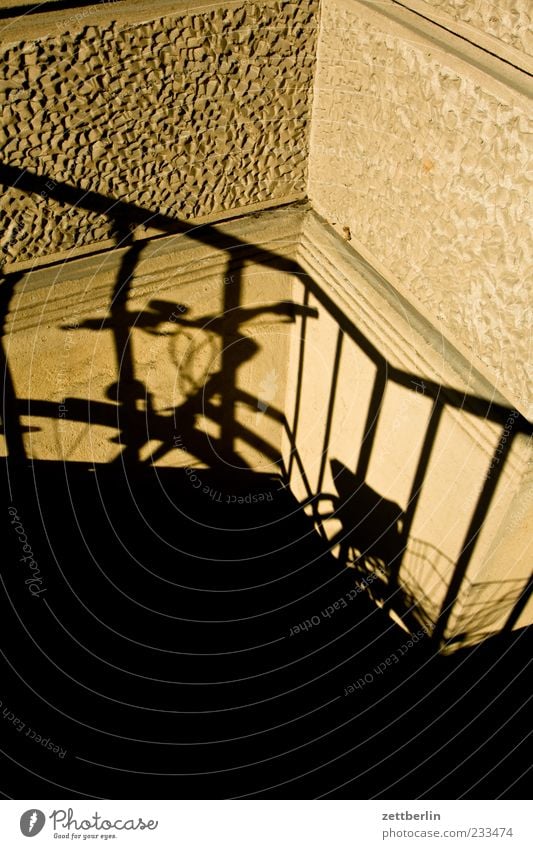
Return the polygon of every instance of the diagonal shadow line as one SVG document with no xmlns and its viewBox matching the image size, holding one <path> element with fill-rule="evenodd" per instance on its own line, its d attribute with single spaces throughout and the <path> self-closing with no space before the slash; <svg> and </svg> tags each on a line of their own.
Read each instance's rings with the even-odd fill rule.
<svg viewBox="0 0 533 849">
<path fill-rule="evenodd" d="M 235 405 L 237 397 L 236 376 L 242 360 L 232 343 L 239 322 L 242 264 L 231 255 L 237 249 L 250 249 L 250 243 L 222 233 L 211 225 L 194 225 L 120 201 L 114 201 L 92 191 L 84 191 L 73 185 L 58 182 L 29 171 L 3 163 L 0 167 L 0 183 L 15 186 L 18 190 L 45 195 L 63 205 L 74 206 L 105 216 L 113 221 L 120 245 L 128 247 L 120 266 L 110 308 L 109 326 L 113 333 L 119 379 L 115 387 L 119 404 L 117 411 L 123 421 L 122 431 L 127 440 L 122 442 L 124 449 L 117 459 L 138 461 L 140 448 L 145 441 L 145 434 L 138 433 L 137 397 L 141 389 L 136 380 L 131 335 L 130 317 L 127 306 L 131 282 L 139 256 L 147 240 L 133 240 L 134 226 L 149 225 L 168 233 L 182 233 L 195 240 L 228 252 L 228 277 L 232 284 L 224 287 L 224 315 L 230 316 L 222 331 L 222 372 L 225 376 L 223 391 L 220 450 L 226 459 L 237 460 L 233 448 L 235 437 Z M 279 271 L 297 272 L 298 264 L 262 247 L 258 261 Z"/>
<path fill-rule="evenodd" d="M 56 183 L 38 175 L 9 165 L 1 165 L 0 170 L 0 182 L 28 192 L 45 191 L 46 195 L 63 204 L 75 205 L 112 218 L 120 232 L 136 225 L 149 225 L 168 233 L 183 233 L 199 242 L 230 251 L 244 247 L 249 248 L 249 243 L 223 234 L 213 225 L 192 226 L 178 219 L 145 210 L 131 203 L 110 200 L 95 192 L 85 192 L 72 185 Z M 306 289 L 306 299 L 311 289 L 318 300 L 336 320 L 341 330 L 350 336 L 378 367 L 365 431 L 366 435 L 359 462 L 360 471 L 366 470 L 370 457 L 381 402 L 388 379 L 413 391 L 413 375 L 391 366 L 386 359 L 317 285 L 312 279 Z M 512 442 L 510 438 L 498 457 L 499 468 L 497 474 L 487 482 L 481 494 L 459 559 L 441 610 L 434 637 L 438 639 L 444 633 L 451 608 L 456 599 L 466 572 L 476 542 Z M 471 412 L 480 417 L 501 423 L 508 417 L 510 408 L 425 380 L 425 394 L 443 404 Z M 262 250 L 261 263 L 297 274 L 299 267 L 295 261 L 286 259 L 268 250 Z M 514 435 L 521 432 L 531 433 L 531 425 L 518 413 L 514 423 Z M 301 355 L 297 391 L 297 409 L 301 396 L 302 360 Z M 225 297 L 230 307 L 235 308 L 235 293 Z M 132 255 L 126 254 L 125 265 L 131 262 L 133 268 L 137 259 Z M 296 411 L 293 431 L 296 431 L 298 416 Z M 227 422 L 224 430 L 228 433 Z"/>
<path fill-rule="evenodd" d="M 144 434 L 139 434 L 136 424 L 137 416 L 138 392 L 135 391 L 136 385 L 132 336 L 128 308 L 128 300 L 135 269 L 144 244 L 140 242 L 132 242 L 131 233 L 125 233 L 122 243 L 128 245 L 128 249 L 122 260 L 113 293 L 109 310 L 113 333 L 117 371 L 116 398 L 118 403 L 117 418 L 122 419 L 121 430 L 127 435 L 127 439 L 121 443 L 123 450 L 117 461 L 131 463 L 139 460 L 139 450 L 145 440 Z"/>
<path fill-rule="evenodd" d="M 487 477 L 479 497 L 458 559 L 456 563 L 454 572 L 440 610 L 433 637 L 438 642 L 444 639 L 445 631 L 455 603 L 459 597 L 459 593 L 485 520 L 513 442 L 515 434 L 508 438 L 503 433 L 498 446 L 495 450 L 491 464 L 491 469 L 497 468 L 495 472 Z"/>
</svg>

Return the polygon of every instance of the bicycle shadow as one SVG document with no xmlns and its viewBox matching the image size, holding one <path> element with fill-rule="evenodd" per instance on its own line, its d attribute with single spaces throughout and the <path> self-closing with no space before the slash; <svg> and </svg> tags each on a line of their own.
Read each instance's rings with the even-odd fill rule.
<svg viewBox="0 0 533 849">
<path fill-rule="evenodd" d="M 329 546 L 332 551 L 338 547 L 338 561 L 355 570 L 359 584 L 367 590 L 373 600 L 386 609 L 397 603 L 402 594 L 399 584 L 399 572 L 406 543 L 403 532 L 405 514 L 399 504 L 383 497 L 366 483 L 363 477 L 351 471 L 337 459 L 331 459 L 330 467 L 333 480 L 337 494 L 320 494 L 310 501 L 315 521 L 323 526 L 329 519 L 337 520 L 342 527 L 329 538 Z M 320 503 L 331 501 L 331 510 L 327 513 L 320 512 Z"/>
</svg>

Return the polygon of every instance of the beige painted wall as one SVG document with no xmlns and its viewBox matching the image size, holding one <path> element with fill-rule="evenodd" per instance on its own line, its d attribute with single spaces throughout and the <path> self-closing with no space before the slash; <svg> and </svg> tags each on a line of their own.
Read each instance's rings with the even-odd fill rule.
<svg viewBox="0 0 533 849">
<path fill-rule="evenodd" d="M 0 260 L 6 267 L 69 254 L 83 248 L 112 244 L 118 229 L 113 220 L 113 203 L 119 199 L 152 212 L 189 219 L 228 217 L 238 209 L 272 206 L 305 196 L 308 125 L 311 87 L 315 57 L 316 0 L 247 3 L 230 0 L 226 3 L 200 4 L 195 14 L 187 3 L 140 4 L 144 19 L 129 3 L 97 4 L 76 10 L 26 16 L 0 24 L 4 61 L 10 73 L 0 86 L 3 127 L 0 131 L 3 163 L 17 169 L 0 180 L 16 186 L 3 190 L 0 202 Z M 63 183 L 104 197 L 105 214 L 85 207 L 86 196 L 78 206 L 67 206 L 57 195 Z M 46 183 L 30 194 L 16 188 L 18 171 L 38 174 Z"/>
<path fill-rule="evenodd" d="M 309 166 L 309 196 L 314 208 L 341 232 L 388 278 L 429 312 L 444 334 L 468 348 L 475 362 L 485 365 L 492 380 L 523 411 L 528 414 L 528 371 L 531 366 L 531 276 L 532 260 L 530 228 L 532 128 L 529 101 L 512 87 L 407 26 L 376 10 L 391 4 L 368 4 L 350 0 L 324 0 L 322 5 Z M 454 51 L 458 41 L 449 35 Z"/>
<path fill-rule="evenodd" d="M 529 0 L 499 0 L 498 4 L 491 0 L 437 0 L 406 0 L 406 5 L 430 15 L 437 15 L 439 20 L 447 21 L 448 25 L 459 22 L 467 25 L 531 56 L 533 55 L 533 10 Z"/>
</svg>

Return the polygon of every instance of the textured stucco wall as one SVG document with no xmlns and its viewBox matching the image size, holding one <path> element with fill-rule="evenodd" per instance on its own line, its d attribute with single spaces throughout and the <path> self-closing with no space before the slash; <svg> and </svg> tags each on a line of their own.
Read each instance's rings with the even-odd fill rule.
<svg viewBox="0 0 533 849">
<path fill-rule="evenodd" d="M 317 0 L 268 0 L 260 3 L 220 4 L 198 14 L 187 13 L 131 24 L 112 20 L 93 26 L 87 17 L 76 25 L 67 17 L 68 31 L 5 45 L 2 57 L 10 74 L 0 85 L 0 104 L 4 117 L 0 138 L 4 163 L 39 174 L 54 183 L 66 183 L 104 195 L 111 203 L 118 198 L 155 211 L 191 219 L 294 199 L 305 195 L 308 123 L 314 61 Z M 105 215 L 63 206 L 46 193 L 29 195 L 9 187 L 0 200 L 0 260 L 7 265 L 57 254 L 114 238 L 114 226 Z"/>
<path fill-rule="evenodd" d="M 454 21 L 466 23 L 529 55 L 533 55 L 533 8 L 530 0 L 498 0 L 498 4 L 490 0 L 437 0 L 424 0 L 419 5 L 422 9 L 424 5 L 441 15 L 446 15 Z"/>
<path fill-rule="evenodd" d="M 322 8 L 309 169 L 309 197 L 316 210 L 350 236 L 355 247 L 363 246 L 368 256 L 422 303 L 450 337 L 466 345 L 490 371 L 491 379 L 525 409 L 531 332 L 530 282 L 532 253 L 529 234 L 532 125 L 525 98 L 382 15 L 352 0 L 324 0 Z"/>
</svg>

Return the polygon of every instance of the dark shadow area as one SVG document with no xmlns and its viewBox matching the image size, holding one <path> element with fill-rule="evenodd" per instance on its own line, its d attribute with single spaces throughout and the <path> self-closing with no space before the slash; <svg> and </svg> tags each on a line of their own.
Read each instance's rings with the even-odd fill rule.
<svg viewBox="0 0 533 849">
<path fill-rule="evenodd" d="M 416 376 L 393 369 L 369 340 L 290 259 L 220 233 L 214 225 L 196 227 L 68 186 L 56 186 L 48 195 L 112 217 L 124 254 L 106 318 L 86 320 L 82 328 L 113 333 L 116 379 L 107 388 L 107 402 L 66 398 L 68 420 L 113 426 L 121 451 L 112 464 L 31 460 L 26 455 L 21 416 L 57 418 L 57 404 L 46 398 L 18 398 L 3 346 L 3 423 L 8 456 L 1 464 L 5 550 L 2 596 L 6 637 L 2 647 L 4 792 L 18 798 L 76 797 L 133 798 L 316 797 L 452 798 L 520 795 L 527 782 L 530 631 L 506 632 L 445 658 L 422 627 L 410 637 L 385 614 L 391 598 L 399 594 L 397 574 L 432 448 L 440 414 L 448 404 L 505 425 L 510 410 L 425 381 L 434 406 L 407 511 L 380 496 L 365 481 L 386 383 L 392 381 L 411 389 Z M 188 305 L 155 298 L 141 313 L 130 310 L 131 283 L 145 243 L 131 233 L 142 222 L 228 251 L 222 312 L 193 319 Z M 286 470 L 278 451 L 235 418 L 238 403 L 263 411 L 261 396 L 238 386 L 238 370 L 258 353 L 258 344 L 242 327 L 260 312 L 300 323 L 300 355 L 293 424 L 289 425 L 282 410 L 265 406 L 264 413 L 284 427 L 292 449 Z M 318 492 L 307 494 L 316 516 L 308 517 L 288 486 L 293 463 L 305 474 L 297 441 L 307 326 L 318 314 L 309 304 L 310 291 L 339 324 Z M 131 330 L 162 334 L 171 314 L 175 333 L 208 325 L 220 342 L 220 368 L 189 389 L 187 399 L 164 414 L 154 412 L 149 387 L 137 377 Z M 348 334 L 378 367 L 358 467 L 352 472 L 328 454 L 343 334 Z M 265 267 L 304 276 L 308 290 L 302 304 L 282 301 L 251 308 L 242 305 L 242 269 L 247 250 Z M 512 440 L 502 441 L 494 474 L 484 486 L 439 616 L 437 641 L 459 590 Z M 247 468 L 235 445 L 240 440 L 264 452 L 280 470 L 265 476 Z M 200 466 L 194 470 L 153 465 L 175 447 L 176 432 Z M 37 192 L 47 179 L 3 165 L 0 180 L 28 192 Z M 316 530 L 319 504 L 328 500 L 343 529 L 330 543 Z M 18 275 L 10 275 L 0 283 L 3 319 L 7 315 Z M 321 492 L 326 462 L 330 461 L 337 492 Z M 217 425 L 217 436 L 208 436 L 198 422 L 200 414 Z M 160 444 L 143 462 L 141 451 L 151 439 Z M 369 574 L 383 575 L 368 592 Z M 514 434 L 530 427 L 519 417 Z"/>
</svg>

